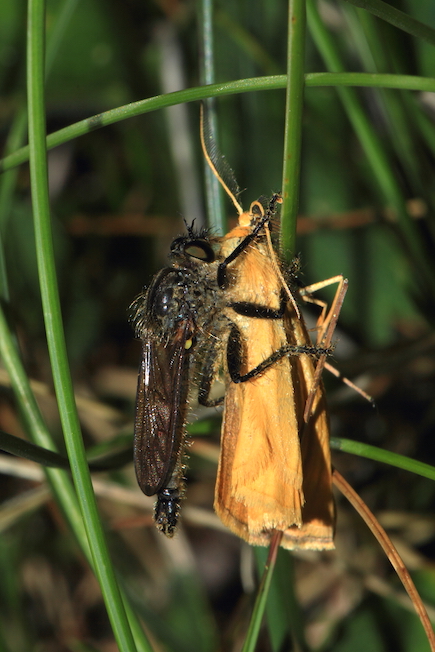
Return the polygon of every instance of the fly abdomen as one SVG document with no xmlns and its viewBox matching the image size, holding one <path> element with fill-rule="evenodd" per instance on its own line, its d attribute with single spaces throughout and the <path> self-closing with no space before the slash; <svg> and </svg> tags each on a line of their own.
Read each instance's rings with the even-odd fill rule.
<svg viewBox="0 0 435 652">
<path fill-rule="evenodd" d="M 171 537 L 174 535 L 176 528 L 180 511 L 180 502 L 181 498 L 179 489 L 177 488 L 173 489 L 165 488 L 158 493 L 157 500 L 155 505 L 154 518 L 157 528 L 165 534 L 166 536 Z"/>
</svg>

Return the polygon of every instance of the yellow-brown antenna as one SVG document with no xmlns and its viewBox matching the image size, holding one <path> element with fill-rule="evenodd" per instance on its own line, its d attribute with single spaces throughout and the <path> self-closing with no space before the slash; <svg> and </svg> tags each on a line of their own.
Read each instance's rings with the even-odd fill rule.
<svg viewBox="0 0 435 652">
<path fill-rule="evenodd" d="M 297 318 L 300 319 L 301 317 L 300 311 L 294 296 L 289 287 L 284 277 L 279 264 L 271 238 L 271 234 L 268 222 L 265 227 L 266 238 L 270 256 L 274 270 L 276 274 L 280 280 L 283 288 L 289 299 L 292 305 L 295 312 Z M 278 203 L 282 203 L 282 200 L 278 202 Z"/>
<path fill-rule="evenodd" d="M 234 174 L 227 161 L 218 151 L 215 141 L 206 132 L 206 125 L 204 115 L 204 108 L 201 103 L 200 112 L 200 135 L 202 148 L 204 156 L 211 170 L 225 191 L 232 201 L 239 215 L 243 214 L 243 208 L 236 198 L 238 191 L 238 187 L 235 179 Z M 230 189 L 230 181 L 235 190 Z"/>
</svg>

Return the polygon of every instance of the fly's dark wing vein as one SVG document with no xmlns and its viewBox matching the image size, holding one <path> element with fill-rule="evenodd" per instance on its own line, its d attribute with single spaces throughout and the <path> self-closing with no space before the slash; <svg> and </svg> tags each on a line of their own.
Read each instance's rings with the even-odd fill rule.
<svg viewBox="0 0 435 652">
<path fill-rule="evenodd" d="M 138 482 L 145 495 L 154 495 L 167 486 L 175 469 L 180 462 L 184 433 L 184 427 L 187 404 L 189 365 L 189 352 L 185 344 L 190 338 L 191 328 L 188 321 L 179 322 L 171 340 L 166 345 L 152 337 L 144 338 L 143 353 L 138 381 L 138 387 L 135 426 L 135 441 L 134 446 L 135 468 Z"/>
</svg>

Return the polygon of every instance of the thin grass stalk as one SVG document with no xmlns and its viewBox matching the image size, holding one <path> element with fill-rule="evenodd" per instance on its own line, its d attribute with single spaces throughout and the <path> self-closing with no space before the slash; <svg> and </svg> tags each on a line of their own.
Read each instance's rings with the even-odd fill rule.
<svg viewBox="0 0 435 652">
<path fill-rule="evenodd" d="M 45 0 L 29 0 L 28 9 L 27 82 L 28 98 L 29 152 L 32 198 L 39 277 L 47 338 L 55 388 L 66 445 L 72 469 L 74 481 L 93 559 L 115 637 L 122 652 L 135 652 L 135 646 L 108 552 L 98 512 L 86 459 L 68 366 L 55 267 L 51 228 L 48 189 L 48 173 L 46 149 L 44 74 L 45 40 Z"/>
<path fill-rule="evenodd" d="M 303 96 L 304 88 L 305 32 L 306 27 L 305 18 L 305 0 L 290 0 L 289 5 L 286 106 L 285 135 L 282 190 L 283 204 L 281 215 L 281 247 L 290 258 L 295 250 L 296 228 L 299 199 L 300 171 L 300 158 L 302 131 Z M 266 606 L 278 550 L 282 536 L 282 532 L 276 532 L 271 540 L 268 558 L 261 583 L 258 592 L 246 639 L 243 648 L 243 652 L 254 652 Z"/>
<path fill-rule="evenodd" d="M 296 593 L 295 562 L 294 556 L 280 547 L 278 554 L 266 609 L 266 615 L 272 649 L 277 652 L 281 651 L 286 640 L 290 637 L 293 643 L 293 647 L 300 652 L 310 652 L 305 636 L 305 624 L 301 606 Z M 257 560 L 263 560 L 265 549 L 255 548 Z"/>
<path fill-rule="evenodd" d="M 287 88 L 287 75 L 275 75 L 247 79 L 186 89 L 163 95 L 159 95 L 115 108 L 90 117 L 54 132 L 47 137 L 47 150 L 51 149 L 95 130 L 121 121 L 180 103 L 198 101 L 213 97 L 217 97 L 248 92 L 282 89 Z M 380 87 L 419 91 L 435 92 L 435 79 L 431 78 L 407 75 L 356 73 L 348 73 L 344 72 L 328 73 L 308 73 L 305 78 L 307 87 L 342 86 Z M 29 160 L 29 148 L 26 146 L 0 160 L 0 172 L 10 169 Z"/>
<path fill-rule="evenodd" d="M 200 75 L 201 85 L 212 85 L 215 81 L 213 19 L 213 0 L 199 0 L 199 16 L 198 23 L 200 31 L 199 55 Z M 207 224 L 216 235 L 223 235 L 227 230 L 227 222 L 225 212 L 221 185 L 205 160 L 204 163 L 205 194 L 207 213 Z M 219 142 L 217 114 L 215 98 L 209 98 L 204 101 L 204 112 L 209 134 L 217 146 Z"/>
<path fill-rule="evenodd" d="M 306 23 L 305 0 L 290 0 L 289 5 L 288 34 L 286 102 L 282 189 L 283 206 L 281 212 L 281 223 L 280 246 L 285 257 L 289 260 L 295 255 L 296 228 L 299 204 L 302 130 L 302 121 L 305 79 L 304 75 L 305 63 L 305 45 Z"/>
<path fill-rule="evenodd" d="M 399 468 L 435 481 L 435 467 L 411 458 L 364 443 L 343 438 L 332 437 L 330 441 L 331 448 L 377 461 Z"/>
<path fill-rule="evenodd" d="M 272 536 L 268 554 L 268 558 L 265 565 L 263 574 L 257 594 L 252 616 L 250 621 L 246 638 L 241 652 L 255 652 L 257 641 L 267 602 L 280 542 L 282 537 L 282 532 L 275 531 L 274 535 Z"/>
<path fill-rule="evenodd" d="M 348 500 L 365 522 L 381 546 L 397 574 L 409 596 L 425 631 L 431 652 L 435 652 L 435 633 L 433 629 L 426 609 L 416 588 L 407 568 L 393 544 L 391 540 L 374 515 L 357 493 L 353 489 L 339 472 L 334 469 L 333 474 L 333 483 Z"/>
<path fill-rule="evenodd" d="M 26 426 L 26 431 L 34 443 L 51 451 L 55 450 L 54 443 L 43 419 L 18 353 L 15 342 L 10 332 L 3 310 L 0 305 L 0 357 L 9 375 L 14 393 Z M 94 568 L 94 563 L 90 551 L 82 516 L 70 478 L 69 473 L 59 469 L 45 467 L 44 471 L 52 492 L 61 508 L 83 552 L 92 568 Z M 152 649 L 135 615 L 124 597 L 125 607 L 134 636 L 138 651 L 143 652 L 152 652 Z"/>
<path fill-rule="evenodd" d="M 367 11 L 396 27 L 401 30 L 406 32 L 413 36 L 422 39 L 435 46 L 435 30 L 427 25 L 415 19 L 389 4 L 380 0 L 345 0 L 350 4 Z"/>
</svg>

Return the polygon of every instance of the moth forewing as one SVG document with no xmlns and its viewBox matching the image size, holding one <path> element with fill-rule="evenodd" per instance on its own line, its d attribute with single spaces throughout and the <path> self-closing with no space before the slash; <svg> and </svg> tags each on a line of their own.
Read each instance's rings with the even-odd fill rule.
<svg viewBox="0 0 435 652">
<path fill-rule="evenodd" d="M 290 525 L 301 526 L 303 497 L 301 457 L 291 369 L 289 359 L 284 357 L 262 373 L 248 381 L 239 383 L 229 382 L 226 393 L 222 431 L 221 452 L 215 495 L 215 509 L 223 522 L 235 533 L 251 543 L 259 545 L 268 545 L 271 529 L 284 530 Z M 238 279 L 228 291 L 230 304 L 239 302 L 262 306 L 278 311 L 281 303 L 281 285 L 271 273 L 271 264 L 264 241 L 256 239 L 234 263 Z M 263 319 L 239 314 L 229 306 L 227 312 L 229 319 L 239 328 L 242 340 L 242 359 L 241 374 L 246 373 L 287 343 L 283 319 Z M 252 231 L 252 227 L 237 227 L 224 238 L 223 253 L 228 253 Z M 240 219 L 246 221 L 246 215 Z"/>
<path fill-rule="evenodd" d="M 288 528 L 284 533 L 281 546 L 291 549 L 312 549 L 321 550 L 334 548 L 333 537 L 335 525 L 335 511 L 332 490 L 332 472 L 329 441 L 330 436 L 329 419 L 323 385 L 316 377 L 316 364 L 312 357 L 302 354 L 291 358 L 292 371 L 294 382 L 294 397 L 301 443 L 303 486 L 305 501 L 302 512 L 302 526 L 298 528 Z M 296 318 L 293 311 L 287 311 L 285 318 L 286 331 L 290 342 L 300 345 L 308 344 L 310 340 L 302 318 Z M 312 394 L 312 406 L 309 417 L 305 420 L 305 408 L 308 398 Z"/>
<path fill-rule="evenodd" d="M 235 533 L 252 544 L 269 545 L 274 530 L 284 531 L 281 546 L 291 549 L 333 549 L 334 510 L 332 497 L 328 418 L 321 384 L 315 391 L 313 416 L 306 424 L 303 417 L 305 402 L 313 386 L 315 371 L 312 357 L 299 351 L 312 348 L 293 295 L 284 300 L 284 310 L 280 314 L 280 307 L 283 303 L 283 275 L 277 272 L 277 262 L 264 237 L 258 235 L 233 264 L 238 278 L 229 292 L 228 317 L 238 330 L 241 342 L 241 373 L 245 374 L 284 347 L 292 346 L 298 355 L 280 357 L 263 371 L 245 382 L 228 382 L 225 400 L 220 459 L 215 494 L 215 508 L 222 521 Z M 239 225 L 224 238 L 222 249 L 228 255 L 252 230 L 258 220 L 252 210 L 239 216 Z M 237 313 L 240 305 L 259 306 L 258 315 Z"/>
</svg>

